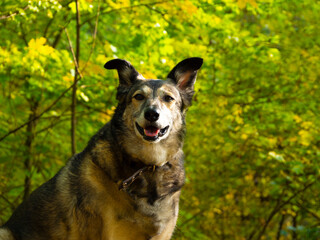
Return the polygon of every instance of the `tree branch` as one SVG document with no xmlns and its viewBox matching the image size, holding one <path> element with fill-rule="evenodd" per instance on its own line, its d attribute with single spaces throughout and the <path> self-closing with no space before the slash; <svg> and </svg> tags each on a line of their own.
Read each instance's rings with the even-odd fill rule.
<svg viewBox="0 0 320 240">
<path fill-rule="evenodd" d="M 198 216 L 203 214 L 206 210 L 201 210 L 195 214 L 191 217 L 180 224 L 179 223 L 179 227 L 183 227 L 185 225 L 189 222 L 197 218 Z"/>
<path fill-rule="evenodd" d="M 285 206 L 291 202 L 291 200 L 292 200 L 301 193 L 305 191 L 315 183 L 317 181 L 314 181 L 308 184 L 303 188 L 298 191 L 285 201 L 283 203 L 279 204 L 277 204 L 270 214 L 266 221 L 266 222 L 261 230 L 258 235 L 256 239 L 259 240 L 260 240 L 265 232 L 266 229 L 274 216 Z"/>
<path fill-rule="evenodd" d="M 10 208 L 12 211 L 15 210 L 16 206 L 12 203 L 2 194 L 0 196 L 10 207 Z"/>
<path fill-rule="evenodd" d="M 28 45 L 28 41 L 26 37 L 26 34 L 23 27 L 23 25 L 21 22 L 20 26 L 22 35 L 21 36 L 21 37 L 24 42 L 27 47 Z"/>
<path fill-rule="evenodd" d="M 76 68 L 75 73 L 76 71 L 79 75 L 81 77 L 76 80 L 79 81 L 82 77 L 83 79 L 83 76 L 79 68 L 78 61 L 73 49 L 71 40 L 70 39 L 68 32 L 66 28 L 64 28 L 66 34 L 68 39 L 69 47 L 72 53 L 73 58 L 75 66 L 75 70 Z M 73 88 L 73 85 L 72 86 Z"/>
<path fill-rule="evenodd" d="M 97 31 L 98 27 L 98 23 L 100 12 L 100 7 L 101 1 L 99 0 L 98 5 L 97 13 L 96 18 L 95 27 L 93 35 L 93 41 L 92 45 L 88 58 L 81 71 L 85 71 L 85 70 L 90 59 L 94 49 L 96 41 Z"/>
<path fill-rule="evenodd" d="M 281 232 L 285 218 L 285 217 L 284 213 L 281 217 L 278 227 L 276 240 L 280 240 L 281 234 Z"/>
<path fill-rule="evenodd" d="M 172 26 L 174 29 L 178 29 L 174 23 L 167 19 L 166 18 L 166 13 L 164 13 L 159 10 L 158 10 L 150 5 L 146 5 L 146 6 L 149 10 L 158 14 L 161 15 L 162 19 Z"/>
<path fill-rule="evenodd" d="M 61 94 L 58 98 L 54 101 L 44 110 L 38 115 L 28 121 L 16 128 L 10 131 L 6 134 L 4 135 L 0 138 L 0 142 L 6 138 L 10 135 L 18 131 L 29 124 L 31 122 L 36 120 L 40 118 L 53 107 L 59 102 L 70 89 L 72 89 L 74 84 L 77 84 L 75 83 L 74 83 L 64 91 Z"/>
<path fill-rule="evenodd" d="M 57 11 L 55 11 L 52 18 L 49 20 L 44 30 L 43 36 L 45 37 L 43 38 L 47 38 L 47 35 L 49 28 L 54 21 L 55 19 L 55 17 L 57 13 Z"/>
<path fill-rule="evenodd" d="M 174 2 L 171 0 L 165 0 L 163 1 L 159 1 L 148 3 L 143 3 L 135 5 L 113 9 L 105 11 L 104 12 L 102 8 L 102 13 L 101 11 L 100 15 L 108 14 L 114 12 L 126 10 L 136 8 L 138 7 L 149 6 L 155 5 L 168 2 Z M 83 21 L 81 25 L 83 25 L 88 22 L 95 18 L 96 18 L 97 15 L 94 16 L 89 18 L 84 21 Z"/>
<path fill-rule="evenodd" d="M 13 13 L 8 15 L 6 15 L 0 16 L 0 20 L 1 20 L 13 17 L 21 12 L 18 10 Z M 28 5 L 24 7 L 23 10 L 26 10 L 30 7 Z"/>
<path fill-rule="evenodd" d="M 76 113 L 75 115 L 77 100 L 77 95 L 76 97 L 77 89 L 77 84 L 74 84 L 73 88 L 72 89 L 72 93 L 71 114 L 71 151 L 73 156 L 76 152 Z M 76 48 L 75 63 L 77 63 L 75 66 L 75 70 L 74 83 L 76 83 L 78 78 L 78 73 L 82 79 L 82 76 L 80 75 L 79 66 L 80 46 L 80 19 L 79 0 L 75 0 L 76 6 Z"/>
<path fill-rule="evenodd" d="M 301 204 L 299 203 L 294 204 L 296 205 L 307 212 L 308 213 L 313 217 L 319 221 L 320 221 L 320 217 L 317 213 L 312 211 Z"/>
</svg>

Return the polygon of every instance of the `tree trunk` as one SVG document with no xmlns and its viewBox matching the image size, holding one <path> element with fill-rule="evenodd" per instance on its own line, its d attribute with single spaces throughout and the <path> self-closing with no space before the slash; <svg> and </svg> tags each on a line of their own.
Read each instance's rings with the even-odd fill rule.
<svg viewBox="0 0 320 240">
<path fill-rule="evenodd" d="M 292 240 L 296 240 L 298 239 L 297 230 L 297 216 L 298 215 L 294 216 L 292 220 L 292 224 L 294 228 L 294 230 L 292 232 Z"/>
<path fill-rule="evenodd" d="M 285 220 L 285 215 L 283 215 L 285 214 L 281 215 L 281 217 L 278 227 L 277 235 L 276 240 L 280 240 L 282 227 L 283 227 L 283 224 Z"/>
<path fill-rule="evenodd" d="M 31 121 L 37 116 L 36 114 L 38 106 L 38 102 L 32 103 L 34 102 L 31 102 L 30 107 L 29 121 L 27 127 L 26 137 L 25 146 L 25 157 L 24 164 L 26 176 L 25 175 L 24 186 L 24 191 L 23 200 L 26 200 L 30 194 L 31 190 L 31 178 L 32 158 L 33 146 L 33 142 L 35 135 L 36 122 L 35 120 Z"/>
<path fill-rule="evenodd" d="M 79 2 L 80 1 L 76 0 L 76 45 L 75 62 L 76 60 L 75 67 L 75 72 L 74 83 L 72 91 L 72 95 L 71 114 L 71 145 L 72 154 L 73 156 L 76 152 L 76 106 L 77 100 L 76 96 L 77 90 L 77 83 L 79 75 L 79 66 L 80 46 L 80 17 Z"/>
</svg>

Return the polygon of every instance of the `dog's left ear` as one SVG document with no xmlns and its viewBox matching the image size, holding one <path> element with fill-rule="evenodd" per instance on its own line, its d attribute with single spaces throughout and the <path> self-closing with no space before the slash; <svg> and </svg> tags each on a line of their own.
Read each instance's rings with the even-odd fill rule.
<svg viewBox="0 0 320 240">
<path fill-rule="evenodd" d="M 118 72 L 120 85 L 125 86 L 130 86 L 135 81 L 139 79 L 142 80 L 144 79 L 142 75 L 139 73 L 137 71 L 131 64 L 131 63 L 125 60 L 119 59 L 114 59 L 109 61 L 103 66 L 107 69 L 116 69 Z"/>
<path fill-rule="evenodd" d="M 175 66 L 168 75 L 167 78 L 173 80 L 176 84 L 177 86 L 185 96 L 186 103 L 188 106 L 191 102 L 192 97 L 194 93 L 194 84 L 196 80 L 197 75 L 197 71 L 199 70 L 203 63 L 203 58 L 194 57 L 193 58 L 189 58 L 182 61 Z"/>
</svg>

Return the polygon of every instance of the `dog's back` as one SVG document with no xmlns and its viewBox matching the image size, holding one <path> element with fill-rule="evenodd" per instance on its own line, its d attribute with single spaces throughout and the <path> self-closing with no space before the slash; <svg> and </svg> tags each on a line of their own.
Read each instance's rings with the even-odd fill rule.
<svg viewBox="0 0 320 240">
<path fill-rule="evenodd" d="M 5 225 L 0 230 L 0 240 L 51 240 L 83 239 L 124 240 L 144 240 L 148 239 L 157 240 L 165 240 L 170 239 L 176 223 L 178 212 L 180 190 L 184 183 L 184 174 L 182 144 L 184 132 L 184 119 L 186 110 L 191 100 L 196 74 L 202 63 L 202 59 L 194 58 L 182 61 L 169 73 L 167 81 L 157 80 L 146 80 L 126 61 L 117 59 L 107 63 L 105 68 L 118 70 L 120 81 L 117 98 L 119 103 L 112 121 L 104 126 L 90 141 L 84 151 L 72 157 L 64 168 L 59 171 L 55 176 L 32 193 L 29 198 L 19 206 Z"/>
</svg>

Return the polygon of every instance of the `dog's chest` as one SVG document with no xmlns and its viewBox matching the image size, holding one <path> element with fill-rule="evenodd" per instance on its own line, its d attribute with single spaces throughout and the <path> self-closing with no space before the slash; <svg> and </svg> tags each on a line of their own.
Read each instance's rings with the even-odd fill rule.
<svg viewBox="0 0 320 240">
<path fill-rule="evenodd" d="M 129 187 L 124 190 L 130 199 L 132 209 L 142 215 L 147 219 L 148 224 L 152 225 L 151 229 L 157 233 L 161 232 L 168 222 L 178 214 L 178 210 L 180 190 L 184 182 L 184 169 L 179 165 L 173 166 L 168 164 L 154 171 L 143 172 Z M 135 222 L 138 220 L 136 219 L 130 219 L 130 221 Z M 133 216 L 128 216 L 126 217 L 130 218 Z"/>
<path fill-rule="evenodd" d="M 164 198 L 165 199 L 157 200 L 152 206 L 148 203 L 146 198 L 141 198 L 133 200 L 131 205 L 121 209 L 110 209 L 107 214 L 104 229 L 108 229 L 104 233 L 105 237 L 102 239 L 113 240 L 111 239 L 141 240 L 154 239 L 152 238 L 164 232 L 170 222 L 174 221 L 178 213 L 179 196 L 180 192 L 177 192 L 172 195 Z"/>
<path fill-rule="evenodd" d="M 150 200 L 146 197 L 135 198 L 133 202 L 132 209 L 137 213 L 132 215 L 127 215 L 125 220 L 137 226 L 137 229 L 141 227 L 144 235 L 150 237 L 155 236 L 163 232 L 167 226 L 169 222 L 176 218 L 178 214 L 179 208 L 179 199 L 180 191 L 174 193 L 158 199 L 151 203 Z"/>
<path fill-rule="evenodd" d="M 138 207 L 138 211 L 142 213 L 144 215 L 149 217 L 151 221 L 150 220 L 149 224 L 152 224 L 152 228 L 154 229 L 154 235 L 160 234 L 165 228 L 168 223 L 174 218 L 178 215 L 179 207 L 179 199 L 180 191 L 173 194 L 167 196 L 163 198 L 157 200 L 152 204 L 150 204 L 149 200 L 145 198 L 143 198 L 136 200 L 137 205 Z"/>
</svg>

